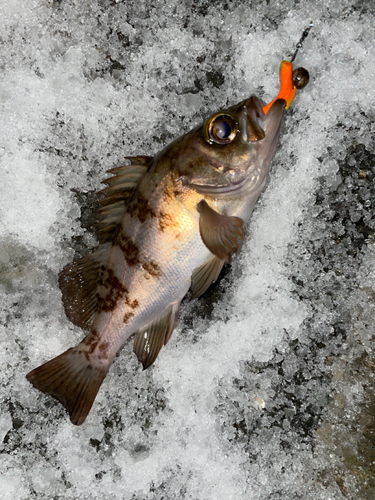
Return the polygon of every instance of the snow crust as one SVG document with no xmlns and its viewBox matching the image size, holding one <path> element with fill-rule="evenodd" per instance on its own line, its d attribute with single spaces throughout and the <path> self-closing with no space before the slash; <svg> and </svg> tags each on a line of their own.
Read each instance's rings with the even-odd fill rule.
<svg viewBox="0 0 375 500">
<path fill-rule="evenodd" d="M 375 415 L 374 376 L 375 248 L 374 244 L 375 164 L 374 136 L 375 66 L 373 43 L 375 36 L 375 10 L 372 1 L 309 1 L 282 0 L 278 2 L 203 1 L 137 1 L 13 0 L 0 3 L 0 368 L 0 498 L 17 498 L 171 500 L 264 499 L 372 499 L 375 495 Z M 207 115 L 256 93 L 266 104 L 277 94 L 279 61 L 289 57 L 311 19 L 315 24 L 295 62 L 310 71 L 310 84 L 300 92 L 286 115 L 268 185 L 254 211 L 241 252 L 214 287 L 201 299 L 183 302 L 179 326 L 151 369 L 142 372 L 129 343 L 118 356 L 85 423 L 74 428 L 60 404 L 34 390 L 25 379 L 26 372 L 78 342 L 84 334 L 65 318 L 57 281 L 58 273 L 66 263 L 88 252 L 95 244 L 91 215 L 106 169 L 121 165 L 126 155 L 155 155 L 164 145 L 199 124 Z"/>
</svg>

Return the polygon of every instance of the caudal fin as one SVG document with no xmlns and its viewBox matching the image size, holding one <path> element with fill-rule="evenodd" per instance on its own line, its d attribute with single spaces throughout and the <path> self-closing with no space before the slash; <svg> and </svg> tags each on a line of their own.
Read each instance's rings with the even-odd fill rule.
<svg viewBox="0 0 375 500">
<path fill-rule="evenodd" d="M 65 407 L 69 413 L 71 422 L 76 425 L 81 425 L 87 417 L 99 389 L 108 371 L 108 368 L 97 367 L 92 364 L 86 352 L 76 347 L 70 349 L 53 359 L 31 371 L 26 376 L 33 386 L 43 392 L 52 396 L 60 401 Z"/>
</svg>

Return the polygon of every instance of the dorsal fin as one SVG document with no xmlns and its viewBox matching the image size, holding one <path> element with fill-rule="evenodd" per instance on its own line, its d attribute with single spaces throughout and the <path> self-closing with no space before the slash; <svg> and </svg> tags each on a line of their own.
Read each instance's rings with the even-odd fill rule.
<svg viewBox="0 0 375 500">
<path fill-rule="evenodd" d="M 200 297 L 209 287 L 213 283 L 217 280 L 218 277 L 225 262 L 225 259 L 221 259 L 214 255 L 207 260 L 200 266 L 193 271 L 191 279 L 191 285 L 192 299 Z"/>
<path fill-rule="evenodd" d="M 70 321 L 76 325 L 84 329 L 88 329 L 91 325 L 98 307 L 98 302 L 97 291 L 99 283 L 100 267 L 106 265 L 111 247 L 109 243 L 99 246 L 95 251 L 78 260 L 66 265 L 59 275 L 59 283 L 63 298 L 63 302 L 66 314 Z"/>
<path fill-rule="evenodd" d="M 155 320 L 146 327 L 136 333 L 134 340 L 134 351 L 145 369 L 153 363 L 157 357 L 162 346 L 167 344 L 175 326 L 180 305 L 180 301 L 172 304 Z"/>
<path fill-rule="evenodd" d="M 120 221 L 124 214 L 126 209 L 126 204 L 134 189 L 138 185 L 139 181 L 148 171 L 153 161 L 153 157 L 145 156 L 138 156 L 134 157 L 125 157 L 132 163 L 129 165 L 121 166 L 108 170 L 108 173 L 115 175 L 101 182 L 109 186 L 98 192 L 105 197 L 99 202 L 102 206 L 95 212 L 96 224 L 96 231 L 100 244 L 105 243 L 112 240 L 117 225 Z"/>
</svg>

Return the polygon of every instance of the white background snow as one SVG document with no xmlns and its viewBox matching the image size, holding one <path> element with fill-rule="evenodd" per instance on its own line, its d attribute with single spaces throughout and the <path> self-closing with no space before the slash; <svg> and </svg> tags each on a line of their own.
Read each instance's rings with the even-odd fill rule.
<svg viewBox="0 0 375 500">
<path fill-rule="evenodd" d="M 218 500 L 260 499 L 373 499 L 375 494 L 374 306 L 375 302 L 374 191 L 375 11 L 373 1 L 220 1 L 0 0 L 0 499 L 179 499 Z M 184 301 L 179 326 L 151 369 L 142 372 L 129 343 L 122 349 L 101 389 L 87 421 L 80 427 L 73 426 L 60 403 L 36 391 L 25 379 L 25 373 L 80 341 L 84 333 L 66 320 L 56 279 L 63 266 L 95 246 L 90 215 L 106 169 L 121 165 L 126 155 L 154 154 L 167 143 L 191 129 L 211 113 L 256 93 L 266 104 L 277 94 L 279 61 L 291 56 L 301 35 L 312 19 L 314 26 L 295 62 L 310 72 L 310 84 L 298 93 L 286 115 L 269 181 L 248 226 L 246 242 L 218 285 L 197 301 Z"/>
</svg>

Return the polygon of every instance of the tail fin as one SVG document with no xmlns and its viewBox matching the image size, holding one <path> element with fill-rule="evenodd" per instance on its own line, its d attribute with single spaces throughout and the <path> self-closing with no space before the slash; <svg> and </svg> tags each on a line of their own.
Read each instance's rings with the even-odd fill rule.
<svg viewBox="0 0 375 500">
<path fill-rule="evenodd" d="M 108 371 L 107 367 L 96 366 L 91 362 L 87 352 L 81 350 L 77 347 L 70 349 L 58 356 L 28 373 L 26 377 L 32 383 L 34 387 L 47 394 L 49 394 L 60 401 L 65 407 L 69 413 L 71 422 L 76 425 L 81 425 L 85 420 L 91 408 L 98 391 Z"/>
</svg>

